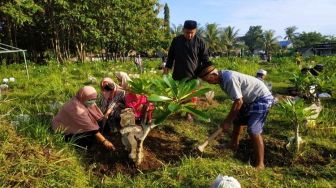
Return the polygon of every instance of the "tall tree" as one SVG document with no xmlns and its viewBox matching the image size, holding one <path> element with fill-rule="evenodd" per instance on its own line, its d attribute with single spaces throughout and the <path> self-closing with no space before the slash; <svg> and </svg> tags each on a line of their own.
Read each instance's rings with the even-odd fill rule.
<svg viewBox="0 0 336 188">
<path fill-rule="evenodd" d="M 167 3 L 165 3 L 164 10 L 164 26 L 166 30 L 167 37 L 171 36 L 170 35 L 170 11 Z"/>
<path fill-rule="evenodd" d="M 43 9 L 36 3 L 32 0 L 20 1 L 5 0 L 1 0 L 0 3 L 0 22 L 5 33 L 6 37 L 4 37 L 6 43 L 13 46 L 17 46 L 17 30 L 26 24 L 32 24 L 33 22 L 33 18 L 36 13 L 42 11 Z"/>
<path fill-rule="evenodd" d="M 204 32 L 204 38 L 206 43 L 207 43 L 210 53 L 217 52 L 220 50 L 219 39 L 219 31 L 218 24 L 214 23 L 210 24 L 206 24 Z"/>
<path fill-rule="evenodd" d="M 295 47 L 295 37 L 299 34 L 296 32 L 298 28 L 295 26 L 292 26 L 285 28 L 286 37 L 285 35 L 284 39 L 289 40 L 292 42 L 294 47 Z"/>
<path fill-rule="evenodd" d="M 294 37 L 297 36 L 298 32 L 297 34 L 296 31 L 298 28 L 295 26 L 292 26 L 285 28 L 286 37 L 285 35 L 284 39 L 288 40 L 293 41 Z"/>
<path fill-rule="evenodd" d="M 297 47 L 308 47 L 314 44 L 322 43 L 326 41 L 326 36 L 323 36 L 321 33 L 317 32 L 304 32 L 295 37 L 295 38 L 297 45 Z"/>
<path fill-rule="evenodd" d="M 221 44 L 226 51 L 228 56 L 229 56 L 232 51 L 238 46 L 237 39 L 239 30 L 235 30 L 235 28 L 230 26 L 229 26 L 225 28 L 224 29 L 221 35 L 220 39 Z"/>
<path fill-rule="evenodd" d="M 266 30 L 268 31 L 264 31 L 263 36 L 263 42 L 266 55 L 268 58 L 269 61 L 271 58 L 271 53 L 276 49 L 279 47 L 278 41 L 277 38 L 279 37 L 275 37 L 275 31 L 273 30 Z"/>
<path fill-rule="evenodd" d="M 180 24 L 177 26 L 174 24 L 172 24 L 172 26 L 170 30 L 170 31 L 172 35 L 172 37 L 175 37 L 183 33 L 183 26 L 184 25 Z"/>
<path fill-rule="evenodd" d="M 247 33 L 245 34 L 244 39 L 246 46 L 248 46 L 249 49 L 251 53 L 255 53 L 253 52 L 258 49 L 262 49 L 263 47 L 263 35 L 262 26 L 250 26 L 250 27 Z"/>
</svg>

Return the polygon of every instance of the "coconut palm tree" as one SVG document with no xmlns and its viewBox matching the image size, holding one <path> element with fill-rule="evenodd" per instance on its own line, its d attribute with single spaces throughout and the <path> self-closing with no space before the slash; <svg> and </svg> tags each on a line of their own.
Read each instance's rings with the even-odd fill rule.
<svg viewBox="0 0 336 188">
<path fill-rule="evenodd" d="M 172 28 L 171 26 L 170 31 L 172 35 L 172 37 L 175 37 L 183 33 L 183 26 L 184 25 L 180 24 L 177 26 L 174 24 L 172 24 Z"/>
<path fill-rule="evenodd" d="M 296 31 L 298 28 L 295 26 L 292 26 L 285 28 L 286 37 L 285 35 L 284 39 L 289 40 L 293 43 L 293 47 L 294 46 L 294 42 L 295 38 L 298 34 Z"/>
<path fill-rule="evenodd" d="M 224 29 L 221 34 L 220 39 L 221 44 L 224 50 L 227 51 L 227 55 L 229 56 L 231 52 L 237 48 L 238 46 L 237 38 L 239 30 L 235 30 L 235 28 L 230 26 L 229 26 L 225 28 Z"/>
<path fill-rule="evenodd" d="M 279 46 L 278 42 L 278 38 L 280 37 L 275 37 L 274 34 L 275 36 L 275 31 L 273 30 L 266 30 L 265 32 L 264 30 L 263 37 L 263 42 L 266 55 L 268 58 L 269 61 L 271 58 L 271 52 L 272 52 Z"/>
<path fill-rule="evenodd" d="M 209 48 L 209 51 L 212 52 L 218 52 L 220 50 L 219 39 L 219 33 L 218 24 L 214 23 L 210 24 L 206 24 L 203 36 Z"/>
<path fill-rule="evenodd" d="M 205 35 L 205 31 L 204 27 L 203 27 L 200 25 L 198 25 L 196 35 L 203 37 Z"/>
</svg>

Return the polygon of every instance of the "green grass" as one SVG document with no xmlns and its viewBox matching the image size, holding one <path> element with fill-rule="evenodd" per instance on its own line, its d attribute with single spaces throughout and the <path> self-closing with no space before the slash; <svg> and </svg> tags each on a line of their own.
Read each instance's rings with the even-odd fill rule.
<svg viewBox="0 0 336 188">
<path fill-rule="evenodd" d="M 83 153 L 70 143 L 65 143 L 61 135 L 55 134 L 50 131 L 51 116 L 44 112 L 56 113 L 57 109 L 51 106 L 56 102 L 65 102 L 71 98 L 80 87 L 90 84 L 99 90 L 98 82 L 105 76 L 113 77 L 115 71 L 125 71 L 133 74 L 137 72 L 132 62 L 119 63 L 105 62 L 79 64 L 71 63 L 60 65 L 53 63 L 46 65 L 29 64 L 30 80 L 26 78 L 23 64 L 17 64 L 6 66 L 0 66 L 0 79 L 7 77 L 16 77 L 16 83 L 10 85 L 11 89 L 2 93 L 0 101 L 0 184 L 4 187 L 128 187 L 208 187 L 217 176 L 221 174 L 235 177 L 245 187 L 336 187 L 336 166 L 335 162 L 336 154 L 336 135 L 335 98 L 323 101 L 324 108 L 318 120 L 318 124 L 315 128 L 307 130 L 302 136 L 306 142 L 303 152 L 293 160 L 283 149 L 287 138 L 294 134 L 288 122 L 278 115 L 276 107 L 272 109 L 265 127 L 266 161 L 270 164 L 263 172 L 257 172 L 247 162 L 243 160 L 247 145 L 242 145 L 242 151 L 238 152 L 238 156 L 230 151 L 219 151 L 213 147 L 217 142 L 211 143 L 202 157 L 186 154 L 181 154 L 180 159 L 165 164 L 163 168 L 148 172 L 140 172 L 134 176 L 119 173 L 113 176 L 97 175 L 93 169 L 96 164 L 92 164 L 85 162 Z M 217 104 L 203 109 L 212 119 L 212 123 L 205 123 L 197 120 L 192 124 L 177 116 L 173 116 L 156 129 L 169 130 L 175 135 L 191 143 L 198 143 L 206 139 L 209 134 L 214 131 L 230 109 L 231 102 L 218 86 L 202 84 L 211 87 L 215 92 Z M 252 75 L 260 68 L 266 69 L 269 74 L 268 79 L 273 85 L 275 91 L 288 86 L 291 73 L 300 71 L 291 58 L 273 59 L 271 64 L 259 64 L 257 59 L 222 58 L 213 60 L 215 65 L 220 69 L 230 69 L 239 71 Z M 310 62 L 327 64 L 326 74 L 331 74 L 336 67 L 336 57 L 315 57 L 306 61 L 307 66 Z M 153 61 L 145 60 L 146 72 L 142 77 L 150 79 L 154 77 L 161 77 L 160 73 L 154 74 L 149 71 L 160 65 L 160 61 Z M 28 114 L 30 118 L 29 122 L 16 119 L 18 114 Z M 97 78 L 97 83 L 89 83 L 88 76 L 93 76 Z M 15 126 L 11 125 L 10 121 L 19 121 L 19 125 Z M 241 143 L 246 143 L 246 132 Z M 221 140 L 229 140 L 226 134 Z"/>
</svg>

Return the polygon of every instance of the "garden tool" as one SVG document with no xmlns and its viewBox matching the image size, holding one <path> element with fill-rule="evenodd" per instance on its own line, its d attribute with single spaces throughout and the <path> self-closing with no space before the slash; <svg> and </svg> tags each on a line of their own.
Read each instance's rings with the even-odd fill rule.
<svg viewBox="0 0 336 188">
<path fill-rule="evenodd" d="M 202 144 L 197 147 L 197 148 L 200 152 L 204 152 L 205 147 L 209 144 L 208 143 L 215 139 L 219 134 L 223 132 L 223 128 L 221 127 L 219 128 L 218 129 L 218 130 L 208 137 L 208 139 Z"/>
</svg>

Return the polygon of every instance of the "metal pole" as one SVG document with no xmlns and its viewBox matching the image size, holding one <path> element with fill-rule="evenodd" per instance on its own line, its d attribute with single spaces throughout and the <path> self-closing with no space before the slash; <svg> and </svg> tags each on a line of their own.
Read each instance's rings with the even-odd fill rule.
<svg viewBox="0 0 336 188">
<path fill-rule="evenodd" d="M 23 51 L 23 56 L 24 58 L 26 71 L 28 80 L 29 80 L 29 76 L 27 64 L 26 60 L 25 51 Z"/>
</svg>

